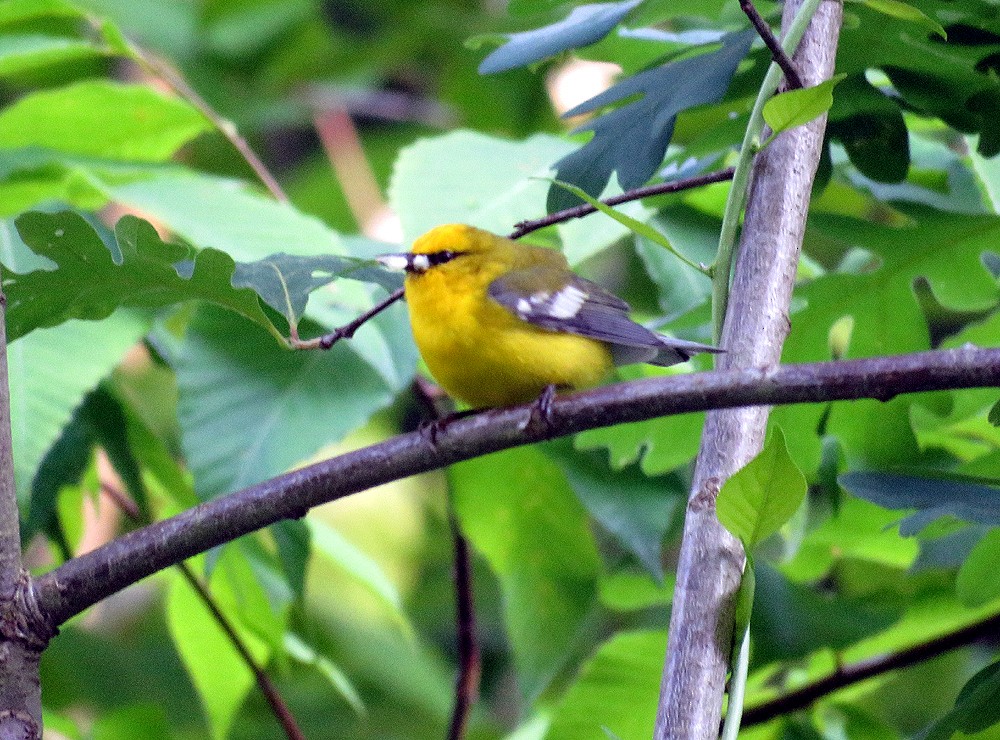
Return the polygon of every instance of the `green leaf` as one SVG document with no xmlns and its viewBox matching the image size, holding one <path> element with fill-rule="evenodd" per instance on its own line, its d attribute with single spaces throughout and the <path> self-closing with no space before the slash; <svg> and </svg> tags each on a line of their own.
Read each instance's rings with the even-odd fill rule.
<svg viewBox="0 0 1000 740">
<path fill-rule="evenodd" d="M 236 264 L 231 283 L 233 288 L 247 287 L 253 289 L 265 303 L 283 316 L 290 326 L 296 326 L 305 312 L 308 299 L 313 291 L 340 277 L 349 277 L 381 284 L 390 292 L 401 286 L 402 282 L 399 277 L 371 265 L 370 261 L 330 255 L 302 257 L 279 253 L 254 262 Z"/>
<path fill-rule="evenodd" d="M 546 736 L 547 740 L 608 740 L 603 727 L 622 738 L 649 738 L 653 733 L 666 639 L 666 635 L 659 631 L 619 632 L 603 644 L 581 669 L 580 675 L 567 691 L 555 711 L 550 730 Z"/>
<path fill-rule="evenodd" d="M 459 130 L 436 137 L 423 139 L 401 150 L 394 167 L 389 193 L 391 206 L 399 214 L 404 233 L 404 242 L 408 243 L 431 228 L 444 223 L 467 223 L 501 234 L 508 233 L 516 223 L 530 217 L 543 215 L 546 186 L 540 179 L 548 176 L 553 161 L 573 151 L 573 145 L 563 139 L 545 134 L 536 134 L 522 141 L 514 142 L 469 131 Z M 612 220 L 589 217 L 561 224 L 556 227 L 571 265 L 576 265 L 607 247 L 628 233 L 627 229 Z M 620 206 L 620 212 L 644 221 L 652 214 L 639 200 Z M 617 194 L 621 188 L 610 188 L 608 194 Z M 469 162 L 476 162 L 477 166 L 470 169 Z"/>
<path fill-rule="evenodd" d="M 867 7 L 879 13 L 905 21 L 917 23 L 924 26 L 941 37 L 943 40 L 947 41 L 947 34 L 944 28 L 936 21 L 928 16 L 915 6 L 898 0 L 861 0 Z"/>
<path fill-rule="evenodd" d="M 102 715 L 94 723 L 90 737 L 93 740 L 170 740 L 171 732 L 164 706 L 155 704 L 133 704 Z"/>
<path fill-rule="evenodd" d="M 166 161 L 182 145 L 211 128 L 211 123 L 187 103 L 164 95 L 142 85 L 128 85 L 101 80 L 88 80 L 55 89 L 31 93 L 0 112 L 0 149 L 34 146 L 44 147 L 67 153 L 121 160 L 148 162 Z"/>
<path fill-rule="evenodd" d="M 82 9 L 65 0 L 6 0 L 0 6 L 0 31 L 8 27 L 24 27 L 28 21 L 37 22 L 42 19 L 57 18 L 79 18 L 83 16 Z"/>
<path fill-rule="evenodd" d="M 857 597 L 830 597 L 808 586 L 789 582 L 778 571 L 758 561 L 755 571 L 755 585 L 753 611 L 754 665 L 765 665 L 773 661 L 798 659 L 824 648 L 839 650 L 886 629 L 900 618 L 900 607 L 873 597 L 869 594 Z"/>
<path fill-rule="evenodd" d="M 905 179 L 911 163 L 910 136 L 898 102 L 870 83 L 862 71 L 848 76 L 837 86 L 827 124 L 830 137 L 843 145 L 852 163 L 863 175 L 881 183 L 895 183 Z M 885 209 L 887 205 L 884 199 L 868 204 L 867 208 Z"/>
<path fill-rule="evenodd" d="M 660 289 L 659 302 L 661 307 L 668 316 L 677 316 L 705 303 L 711 295 L 711 281 L 705 280 L 703 272 L 680 261 L 660 246 L 640 237 L 636 242 L 636 252 L 642 261 L 647 273 Z M 681 204 L 675 204 L 661 209 L 652 222 L 653 228 L 666 237 L 667 241 L 697 264 L 713 264 L 718 246 L 719 221 Z"/>
<path fill-rule="evenodd" d="M 547 175 L 552 161 L 572 150 L 572 145 L 560 138 L 539 133 L 518 143 L 469 131 L 459 130 L 438 137 L 423 139 L 401 150 L 395 163 L 389 190 L 390 204 L 400 217 L 405 243 L 409 243 L 434 226 L 446 223 L 466 223 L 501 234 L 509 232 L 515 223 L 532 214 L 540 214 L 547 184 L 533 178 Z"/>
<path fill-rule="evenodd" d="M 237 711 L 254 683 L 252 672 L 195 591 L 185 579 L 178 575 L 173 578 L 166 600 L 166 614 L 171 636 L 202 702 L 209 720 L 213 738 L 220 740 L 226 737 Z M 267 644 L 236 624 L 236 629 L 254 660 L 259 664 L 265 663 L 269 652 Z"/>
<path fill-rule="evenodd" d="M 183 433 L 182 443 L 200 497 L 207 498 L 239 489 L 283 472 L 362 425 L 377 410 L 391 402 L 397 388 L 342 341 L 328 351 L 290 351 L 279 346 L 263 330 L 237 316 L 206 304 L 200 308 L 188 329 L 184 348 L 176 369 L 180 395 L 178 413 Z M 396 311 L 382 321 L 401 320 Z M 307 327 L 314 334 L 316 326 Z"/>
<path fill-rule="evenodd" d="M 138 461 L 133 453 L 126 435 L 127 420 L 123 408 L 105 385 L 87 395 L 42 461 L 32 483 L 31 500 L 28 515 L 22 526 L 22 537 L 27 541 L 38 531 L 52 526 L 55 516 L 56 499 L 63 486 L 78 484 L 91 462 L 94 448 L 98 446 L 106 453 L 116 473 L 121 477 L 127 491 L 146 520 L 150 519 L 147 496 Z"/>
<path fill-rule="evenodd" d="M 900 521 L 899 532 L 905 536 L 915 535 L 939 517 L 952 516 L 969 522 L 1000 526 L 1000 487 L 978 480 L 954 474 L 939 474 L 940 478 L 873 471 L 855 471 L 843 475 L 838 479 L 841 485 L 854 495 L 890 509 L 918 509 L 917 513 L 911 514 Z"/>
<path fill-rule="evenodd" d="M 971 608 L 980 606 L 1000 596 L 1000 579 L 997 579 L 997 574 L 1000 570 L 1000 529 L 992 529 L 975 545 L 960 569 L 956 578 L 956 593 L 961 602 Z"/>
<path fill-rule="evenodd" d="M 643 0 L 624 0 L 619 2 L 584 5 L 574 8 L 568 17 L 556 23 L 526 32 L 511 34 L 507 42 L 484 59 L 478 70 L 480 74 L 492 74 L 531 64 L 566 50 L 595 43 L 606 35 L 633 9 Z"/>
<path fill-rule="evenodd" d="M 326 557 L 335 566 L 349 575 L 362 585 L 383 604 L 394 621 L 407 636 L 413 637 L 413 628 L 406 614 L 401 596 L 395 585 L 391 582 L 377 562 L 345 538 L 338 532 L 315 517 L 305 519 L 317 551 Z"/>
<path fill-rule="evenodd" d="M 668 573 L 662 583 L 655 582 L 649 575 L 627 572 L 620 572 L 602 577 L 599 584 L 600 597 L 601 603 L 613 610 L 625 612 L 645 609 L 650 607 L 670 605 L 672 599 L 675 582 L 673 574 Z"/>
<path fill-rule="evenodd" d="M 948 740 L 954 736 L 956 732 L 975 733 L 986 729 L 1000 721 L 1000 662 L 995 662 L 982 669 L 967 682 L 957 697 L 954 709 L 917 736 L 921 740 Z"/>
<path fill-rule="evenodd" d="M 978 149 L 985 156 L 996 154 L 1000 145 L 1000 122 L 994 114 L 998 90 L 996 81 L 984 73 L 999 48 L 990 30 L 975 43 L 942 43 L 936 32 L 929 34 L 913 26 L 913 22 L 879 12 L 864 4 L 853 4 L 850 10 L 857 22 L 845 25 L 838 47 L 838 72 L 856 74 L 872 68 L 883 70 L 890 78 L 894 93 L 901 95 L 905 108 L 924 116 L 936 117 L 962 132 L 979 134 Z M 963 3 L 945 12 L 938 6 L 921 4 L 954 29 L 975 29 L 978 35 L 984 30 L 979 3 Z"/>
<path fill-rule="evenodd" d="M 837 75 L 815 86 L 792 90 L 773 96 L 763 107 L 763 117 L 774 134 L 805 124 L 829 111 L 833 103 L 833 88 L 847 75 Z"/>
<path fill-rule="evenodd" d="M 313 667 L 322 674 L 338 693 L 358 715 L 365 715 L 367 711 L 363 701 L 357 690 L 343 670 L 296 634 L 287 632 L 284 639 L 284 646 L 288 654 L 293 658 L 303 664 Z"/>
<path fill-rule="evenodd" d="M 14 339 L 37 328 L 53 326 L 72 318 L 96 320 L 104 319 L 120 306 L 158 307 L 194 298 L 210 301 L 234 311 L 267 329 L 281 342 L 282 336 L 263 312 L 254 291 L 232 286 L 234 263 L 229 256 L 216 250 L 203 250 L 194 256 L 193 264 L 182 274 L 177 265 L 191 256 L 189 248 L 163 242 L 152 225 L 133 216 L 124 216 L 115 228 L 116 250 L 112 252 L 90 224 L 78 214 L 67 212 L 52 214 L 29 212 L 15 220 L 23 241 L 37 253 L 57 263 L 57 270 L 39 270 L 23 275 L 6 274 L 4 288 L 8 298 L 8 330 Z"/>
<path fill-rule="evenodd" d="M 675 470 L 693 460 L 698 451 L 704 419 L 704 413 L 694 413 L 673 416 L 582 432 L 574 438 L 576 448 L 585 450 L 601 447 L 609 450 L 611 466 L 620 468 L 638 461 L 641 469 L 647 475 L 657 475 Z"/>
<path fill-rule="evenodd" d="M 591 515 L 619 540 L 624 547 L 634 554 L 651 575 L 659 581 L 663 579 L 663 566 L 661 558 L 661 546 L 666 531 L 675 524 L 675 516 L 682 512 L 686 499 L 686 492 L 678 481 L 665 478 L 647 478 L 635 466 L 613 471 L 609 469 L 606 456 L 602 454 L 574 452 L 569 441 L 561 440 L 544 445 L 543 451 L 560 465 L 575 493 Z"/>
<path fill-rule="evenodd" d="M 993 426 L 1000 427 L 1000 399 L 990 408 L 988 415 L 988 420 Z"/>
<path fill-rule="evenodd" d="M 528 697 L 536 696 L 564 663 L 596 595 L 598 557 L 595 544 L 588 527 L 586 514 L 556 466 L 535 449 L 521 448 L 467 461 L 449 468 L 449 480 L 453 488 L 455 507 L 463 531 L 476 549 L 481 552 L 499 578 L 503 592 L 507 632 L 512 643 L 519 684 Z"/>
<path fill-rule="evenodd" d="M 59 436 L 85 395 L 110 373 L 126 352 L 148 329 L 148 319 L 133 312 L 121 311 L 100 323 L 72 321 L 55 328 L 35 332 L 11 344 L 8 349 L 8 356 L 15 477 L 19 501 L 27 510 L 31 484 L 43 457 Z"/>
<path fill-rule="evenodd" d="M 197 247 L 222 250 L 239 262 L 253 262 L 286 250 L 298 255 L 313 256 L 345 255 L 346 251 L 339 235 L 316 218 L 302 213 L 289 204 L 279 203 L 255 191 L 242 181 L 202 174 L 178 168 L 169 168 L 154 177 L 120 183 L 111 178 L 104 184 L 107 193 L 114 200 L 132 207 L 153 219 L 167 225 L 174 233 Z"/>
<path fill-rule="evenodd" d="M 716 506 L 719 521 L 749 549 L 776 532 L 791 518 L 803 501 L 807 487 L 805 479 L 790 457 L 780 428 L 775 428 L 769 436 L 761 453 L 727 480 L 719 493 Z"/>
<path fill-rule="evenodd" d="M 584 124 L 577 131 L 592 130 L 595 136 L 586 144 L 554 165 L 557 180 L 572 183 L 593 197 L 599 196 L 615 171 L 620 186 L 626 190 L 642 186 L 661 164 L 672 135 L 677 114 L 692 107 L 717 101 L 723 97 L 740 61 L 745 57 L 756 34 L 752 30 L 725 36 L 718 51 L 687 58 L 638 73 L 567 112 L 566 117 L 588 113 L 625 100 L 629 102 Z M 580 199 L 554 186 L 549 191 L 547 206 L 550 213 L 580 204 Z"/>
<path fill-rule="evenodd" d="M 103 51 L 87 41 L 57 36 L 49 36 L 38 34 L 12 35 L 0 35 L 0 77 L 14 76 L 59 64 L 71 64 L 103 56 Z"/>
</svg>

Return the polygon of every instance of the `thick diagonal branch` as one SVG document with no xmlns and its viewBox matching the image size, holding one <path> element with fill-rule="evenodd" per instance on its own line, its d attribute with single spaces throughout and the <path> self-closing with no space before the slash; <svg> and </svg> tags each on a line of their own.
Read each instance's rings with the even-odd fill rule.
<svg viewBox="0 0 1000 740">
<path fill-rule="evenodd" d="M 698 740 L 717 737 L 732 637 L 734 600 L 740 583 L 744 559 L 741 544 L 724 529 L 715 515 L 715 499 L 724 481 L 756 455 L 762 447 L 768 414 L 767 406 L 711 412 L 707 417 L 686 517 L 672 610 L 667 654 L 656 722 L 656 739 Z M 812 184 L 820 156 L 826 116 L 783 133 L 755 159 L 742 236 L 720 345 L 728 351 L 720 357 L 720 369 L 777 366 L 789 327 L 789 309 Z M 837 0 L 822 1 L 793 57 L 805 85 L 814 85 L 832 75 L 842 7 Z M 783 25 L 786 29 L 802 2 L 791 0 L 784 6 Z"/>
<path fill-rule="evenodd" d="M 712 409 L 863 398 L 889 399 L 901 393 L 958 388 L 1000 385 L 1000 349 L 962 348 L 893 357 L 797 365 L 764 369 L 729 370 L 644 379 L 554 399 L 547 425 L 530 424 L 532 406 L 487 411 L 452 423 L 431 443 L 426 434 L 414 432 L 297 470 L 200 505 L 175 516 L 127 534 L 38 578 L 35 585 L 43 615 L 56 625 L 136 581 L 198 553 L 284 519 L 303 516 L 309 508 L 395 480 L 496 451 L 600 427 L 682 413 Z"/>
</svg>

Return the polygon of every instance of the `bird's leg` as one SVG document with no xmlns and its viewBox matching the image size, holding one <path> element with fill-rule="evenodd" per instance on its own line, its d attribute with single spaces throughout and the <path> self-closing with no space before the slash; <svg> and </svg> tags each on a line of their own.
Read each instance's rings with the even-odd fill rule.
<svg viewBox="0 0 1000 740">
<path fill-rule="evenodd" d="M 539 436 L 551 434 L 554 429 L 552 404 L 557 392 L 557 385 L 551 384 L 545 387 L 540 395 L 532 404 L 529 418 L 524 427 L 525 431 Z"/>
</svg>

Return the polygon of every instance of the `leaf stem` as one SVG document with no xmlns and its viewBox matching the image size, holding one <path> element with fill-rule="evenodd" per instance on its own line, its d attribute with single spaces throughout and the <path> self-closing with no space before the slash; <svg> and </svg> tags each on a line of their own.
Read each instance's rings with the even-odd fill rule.
<svg viewBox="0 0 1000 740">
<path fill-rule="evenodd" d="M 736 653 L 729 685 L 727 710 L 720 740 L 737 740 L 741 725 L 748 673 L 750 640 L 750 623 L 747 622 Z"/>
</svg>

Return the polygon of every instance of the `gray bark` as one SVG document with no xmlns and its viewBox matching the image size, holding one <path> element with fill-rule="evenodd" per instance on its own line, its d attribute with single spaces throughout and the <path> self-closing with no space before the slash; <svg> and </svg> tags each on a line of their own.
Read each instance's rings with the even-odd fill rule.
<svg viewBox="0 0 1000 740">
<path fill-rule="evenodd" d="M 692 740 L 717 737 L 732 639 L 734 598 L 739 587 L 745 557 L 741 545 L 719 523 L 715 513 L 715 499 L 724 481 L 748 462 L 762 449 L 769 407 L 711 411 L 707 416 L 686 517 L 671 619 L 669 641 L 655 729 L 656 739 Z M 813 180 L 817 168 L 826 121 L 826 116 L 783 133 L 755 158 L 743 229 L 721 343 L 728 353 L 720 357 L 720 369 L 773 367 L 779 364 L 782 345 L 790 327 L 788 312 Z M 806 87 L 819 83 L 832 75 L 842 10 L 839 0 L 823 0 L 793 58 Z M 786 28 L 802 2 L 789 0 L 784 7 L 782 28 Z"/>
</svg>

